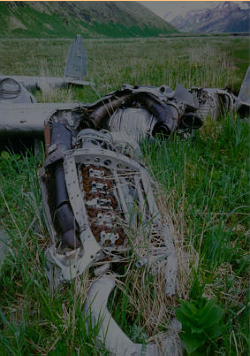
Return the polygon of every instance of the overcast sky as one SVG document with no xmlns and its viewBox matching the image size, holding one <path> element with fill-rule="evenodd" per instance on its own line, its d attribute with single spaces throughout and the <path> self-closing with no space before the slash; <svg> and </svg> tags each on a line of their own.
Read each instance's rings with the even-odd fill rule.
<svg viewBox="0 0 250 356">
<path fill-rule="evenodd" d="M 187 11 L 208 8 L 216 6 L 221 2 L 215 1 L 138 1 L 142 4 L 147 7 L 152 11 L 156 13 L 158 16 L 162 17 L 167 13 L 171 11 L 173 17 L 178 15 L 181 14 L 185 14 Z"/>
</svg>

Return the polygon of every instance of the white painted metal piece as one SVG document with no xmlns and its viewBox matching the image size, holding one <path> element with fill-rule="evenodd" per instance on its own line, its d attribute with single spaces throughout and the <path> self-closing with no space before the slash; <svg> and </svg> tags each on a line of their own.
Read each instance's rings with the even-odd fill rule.
<svg viewBox="0 0 250 356">
<path fill-rule="evenodd" d="M 28 104 L 15 104 L 11 103 L 0 105 L 0 136 L 19 135 L 31 135 L 42 136 L 44 132 L 44 122 L 50 118 L 56 111 L 61 110 L 71 110 L 79 108 L 79 104 L 72 103 L 66 104 L 53 103 L 49 104 L 36 103 Z"/>
<path fill-rule="evenodd" d="M 162 346 L 160 348 L 157 344 L 152 344 L 143 345 L 132 342 L 124 332 L 120 328 L 111 315 L 107 308 L 108 299 L 111 292 L 115 286 L 115 278 L 111 275 L 106 275 L 93 282 L 88 293 L 84 308 L 85 313 L 88 313 L 92 321 L 92 326 L 98 325 L 99 327 L 98 337 L 100 341 L 105 342 L 106 349 L 114 356 L 177 356 L 182 355 L 182 349 L 178 334 L 180 331 L 180 325 L 177 321 L 171 325 L 169 334 L 167 336 L 162 342 Z"/>
</svg>

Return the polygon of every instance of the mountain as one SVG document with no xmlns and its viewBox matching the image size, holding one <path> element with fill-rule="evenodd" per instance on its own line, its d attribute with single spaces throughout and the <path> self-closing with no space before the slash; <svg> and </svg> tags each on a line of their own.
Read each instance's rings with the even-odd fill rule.
<svg viewBox="0 0 250 356">
<path fill-rule="evenodd" d="M 0 37 L 71 37 L 80 32 L 84 37 L 122 37 L 145 36 L 157 36 L 171 33 L 178 32 L 174 27 L 142 5 L 136 2 L 118 1 L 119 2 L 103 1 L 87 1 L 39 2 L 14 2 L 8 1 L 4 2 L 0 2 Z"/>
<path fill-rule="evenodd" d="M 250 2 L 248 1 L 240 2 L 222 1 L 220 2 L 214 2 L 214 5 L 209 8 L 197 10 L 192 10 L 183 15 L 174 16 L 171 12 L 168 13 L 163 17 L 178 29 L 183 32 L 208 33 L 250 32 Z"/>
</svg>

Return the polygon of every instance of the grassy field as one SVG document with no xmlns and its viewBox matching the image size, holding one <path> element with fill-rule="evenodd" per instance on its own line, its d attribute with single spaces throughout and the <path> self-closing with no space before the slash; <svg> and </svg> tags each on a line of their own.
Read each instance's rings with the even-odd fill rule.
<svg viewBox="0 0 250 356">
<path fill-rule="evenodd" d="M 171 220 L 179 266 L 178 274 L 179 282 L 178 295 L 170 300 L 166 297 L 158 298 L 160 285 L 147 271 L 128 269 L 125 277 L 121 278 L 121 287 L 116 289 L 110 301 L 110 309 L 121 327 L 135 342 L 146 342 L 157 339 L 161 333 L 166 332 L 169 319 L 175 315 L 182 321 L 186 337 L 200 345 L 193 355 L 249 355 L 249 349 L 249 132 L 249 123 L 233 114 L 214 122 L 208 119 L 197 134 L 195 140 L 181 140 L 174 135 L 169 141 L 143 142 L 142 147 L 145 162 L 158 183 L 157 196 Z M 10 235 L 10 253 L 1 270 L 0 283 L 0 355 L 29 355 L 38 354 L 61 355 L 108 355 L 104 345 L 96 345 L 97 327 L 86 329 L 87 317 L 83 315 L 83 306 L 87 291 L 93 276 L 90 270 L 51 296 L 47 279 L 44 274 L 45 261 L 44 252 L 48 244 L 49 236 L 40 213 L 41 196 L 37 179 L 37 169 L 42 165 L 44 157 L 43 152 L 35 156 L 30 152 L 24 156 L 2 151 L 0 159 L 0 209 L 1 225 Z M 75 101 L 90 102 L 119 87 L 124 83 L 157 85 L 166 84 L 174 88 L 177 82 L 186 86 L 231 87 L 234 92 L 238 92 L 250 59 L 248 37 L 177 38 L 118 40 L 85 40 L 85 47 L 88 53 L 88 79 L 96 83 L 96 93 L 91 92 L 91 88 L 58 90 L 45 94 L 39 92 L 35 93 L 40 102 L 53 101 Z M 63 75 L 64 65 L 70 40 L 2 39 L 0 43 L 0 73 L 26 75 Z M 146 280 L 147 288 L 142 287 Z M 145 280 L 140 277 L 144 273 Z"/>
</svg>

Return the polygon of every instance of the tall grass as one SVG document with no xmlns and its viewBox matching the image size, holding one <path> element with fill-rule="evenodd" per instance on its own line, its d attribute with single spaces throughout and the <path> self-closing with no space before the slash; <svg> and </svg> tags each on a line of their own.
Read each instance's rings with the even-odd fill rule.
<svg viewBox="0 0 250 356">
<path fill-rule="evenodd" d="M 151 143 L 143 142 L 142 147 L 145 163 L 157 182 L 156 195 L 163 213 L 167 213 L 175 242 L 179 265 L 178 275 L 179 283 L 177 296 L 169 300 L 163 295 L 161 273 L 155 277 L 146 269 L 135 269 L 133 257 L 130 264 L 117 267 L 122 277 L 110 300 L 110 308 L 114 317 L 124 330 L 134 341 L 143 343 L 154 340 L 167 330 L 168 321 L 175 315 L 175 309 L 185 299 L 197 306 L 202 298 L 216 298 L 216 302 L 223 311 L 222 324 L 223 333 L 215 339 L 208 338 L 201 354 L 214 355 L 247 355 L 249 348 L 248 330 L 249 302 L 248 283 L 249 279 L 249 123 L 233 115 L 223 117 L 217 122 L 207 120 L 194 139 L 182 140 L 174 134 L 167 142 L 160 138 Z M 91 355 L 108 354 L 104 345 L 96 344 L 98 325 L 94 327 L 83 313 L 83 304 L 93 276 L 91 271 L 65 285 L 51 296 L 47 279 L 44 274 L 45 266 L 44 251 L 48 244 L 49 238 L 40 208 L 41 194 L 37 179 L 37 169 L 42 164 L 44 157 L 42 149 L 39 155 L 2 152 L 0 160 L 0 210 L 1 224 L 10 236 L 10 252 L 2 268 L 0 278 L 1 287 L 0 334 L 1 355 L 47 354 L 52 355 L 70 354 Z M 117 88 L 123 83 L 157 85 L 164 83 L 173 87 L 179 82 L 187 86 L 202 85 L 224 87 L 229 84 L 237 91 L 244 74 L 237 65 L 244 59 L 232 57 L 238 45 L 248 50 L 248 39 L 235 38 L 171 39 L 164 38 L 157 40 L 148 39 L 128 40 L 86 40 L 85 44 L 89 58 L 89 70 L 88 79 L 94 81 L 100 95 Z M 9 74 L 44 74 L 62 75 L 69 40 L 13 40 L 9 42 L 0 40 L 0 71 Z M 40 92 L 35 93 L 40 102 L 77 100 L 87 102 L 97 98 L 88 88 L 71 90 L 57 90 L 46 96 Z"/>
</svg>

